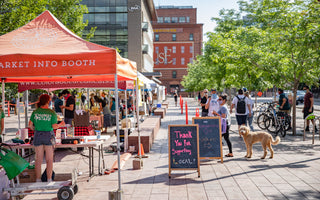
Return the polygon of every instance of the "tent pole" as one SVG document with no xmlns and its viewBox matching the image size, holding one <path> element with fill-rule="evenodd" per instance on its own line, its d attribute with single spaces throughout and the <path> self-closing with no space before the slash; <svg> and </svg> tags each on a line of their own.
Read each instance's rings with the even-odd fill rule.
<svg viewBox="0 0 320 200">
<path fill-rule="evenodd" d="M 5 81 L 4 83 L 5 78 L 0 79 L 2 80 L 2 109 L 5 114 Z M 1 131 L 0 136 L 0 138 L 1 136 L 4 143 L 4 140 L 5 128 L 3 134 Z"/>
<path fill-rule="evenodd" d="M 137 96 L 136 103 L 136 107 L 137 123 L 138 139 L 138 145 L 139 149 L 138 147 L 139 151 L 138 152 L 139 158 L 141 161 L 141 156 L 142 152 L 141 151 L 141 146 L 140 148 L 141 144 L 140 136 L 139 123 L 139 93 L 138 86 L 139 82 L 138 84 L 138 80 L 137 78 L 136 85 L 136 98 Z"/>
<path fill-rule="evenodd" d="M 5 110 L 5 81 L 4 83 L 5 78 L 2 78 L 2 108 L 4 112 Z"/>
<path fill-rule="evenodd" d="M 89 91 L 90 93 L 89 88 L 87 88 L 87 102 L 88 110 L 90 110 L 90 97 L 89 93 Z"/>
<path fill-rule="evenodd" d="M 120 141 L 119 124 L 119 107 L 118 90 L 118 86 L 117 73 L 115 73 L 115 95 L 116 113 L 116 124 L 117 142 L 117 148 L 118 166 L 118 192 L 121 192 L 121 176 L 120 159 Z M 120 195 L 120 200 L 121 200 L 121 196 Z"/>
<path fill-rule="evenodd" d="M 28 126 L 28 91 L 27 89 L 24 93 L 25 107 L 25 128 L 29 127 Z"/>
<path fill-rule="evenodd" d="M 135 89 L 134 87 L 132 90 L 133 102 L 132 108 L 133 107 L 135 107 L 136 103 L 135 105 L 136 100 Z M 133 119 L 134 129 L 137 127 L 135 126 L 136 124 L 136 117 L 134 109 L 133 112 Z"/>
<path fill-rule="evenodd" d="M 128 148 L 128 111 L 127 104 L 128 106 L 127 97 L 127 91 L 125 88 L 125 109 L 126 107 L 125 112 L 125 117 L 126 115 L 125 120 L 126 125 L 125 132 L 124 147 L 124 152 L 127 152 Z"/>
<path fill-rule="evenodd" d="M 20 94 L 18 91 L 18 95 L 16 103 L 16 109 L 18 116 L 18 129 L 20 132 L 21 127 L 20 123 L 21 121 L 20 117 L 21 119 L 20 111 Z"/>
</svg>

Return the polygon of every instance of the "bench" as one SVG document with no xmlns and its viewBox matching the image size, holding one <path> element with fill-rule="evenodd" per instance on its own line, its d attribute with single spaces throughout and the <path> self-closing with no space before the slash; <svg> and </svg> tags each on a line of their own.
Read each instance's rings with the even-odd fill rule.
<svg viewBox="0 0 320 200">
<path fill-rule="evenodd" d="M 157 116 L 161 116 L 161 118 L 164 118 L 165 114 L 165 109 L 163 108 L 158 108 L 154 110 L 154 115 Z"/>
<path fill-rule="evenodd" d="M 150 150 L 155 139 L 160 128 L 161 119 L 160 116 L 151 116 L 147 118 L 146 118 L 143 123 L 140 124 L 139 127 L 141 143 L 143 146 L 145 154 L 146 153 L 150 152 Z M 128 136 L 128 145 L 131 146 L 135 146 L 135 150 L 138 151 L 138 131 L 136 130 Z"/>
</svg>

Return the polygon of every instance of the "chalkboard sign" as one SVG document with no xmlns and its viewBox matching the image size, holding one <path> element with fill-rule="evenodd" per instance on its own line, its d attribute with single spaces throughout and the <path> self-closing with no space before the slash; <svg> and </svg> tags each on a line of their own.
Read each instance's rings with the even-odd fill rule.
<svg viewBox="0 0 320 200">
<path fill-rule="evenodd" d="M 200 177 L 199 158 L 199 139 L 198 135 L 199 135 L 198 131 L 199 131 L 198 125 L 168 125 L 168 135 L 169 157 L 169 177 L 171 177 L 171 170 L 198 170 L 198 177 Z"/>
<path fill-rule="evenodd" d="M 199 126 L 199 137 L 200 159 L 221 159 L 222 164 L 223 162 L 222 142 L 221 135 L 221 121 L 220 117 L 194 117 L 192 120 L 193 124 L 198 124 Z"/>
</svg>

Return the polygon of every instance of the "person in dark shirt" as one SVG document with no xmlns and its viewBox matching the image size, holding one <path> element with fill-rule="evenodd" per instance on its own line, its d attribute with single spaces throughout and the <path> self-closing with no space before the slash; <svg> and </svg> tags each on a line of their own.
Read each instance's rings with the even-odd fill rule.
<svg viewBox="0 0 320 200">
<path fill-rule="evenodd" d="M 68 90 L 64 90 L 63 89 L 62 94 L 66 100 L 66 105 L 61 107 L 65 109 L 65 119 L 64 117 L 65 124 L 69 124 L 72 125 L 72 121 L 74 118 L 75 103 L 75 99 L 71 94 L 70 96 L 70 92 Z"/>
<path fill-rule="evenodd" d="M 57 113 L 62 113 L 62 111 L 61 107 L 63 106 L 63 102 L 62 100 L 63 96 L 62 93 L 59 93 L 58 96 L 54 102 L 54 106 L 56 114 Z"/>
<path fill-rule="evenodd" d="M 177 106 L 177 100 L 178 96 L 176 92 L 175 91 L 174 96 L 175 106 Z"/>
<path fill-rule="evenodd" d="M 304 97 L 304 107 L 302 111 L 304 114 L 304 118 L 305 120 L 308 115 L 313 113 L 313 108 L 314 100 L 313 95 L 310 91 L 309 87 L 308 86 L 304 86 L 303 90 L 307 91 L 306 92 L 305 96 Z M 307 123 L 305 131 L 310 131 L 309 127 L 310 121 L 311 120 L 307 120 Z M 316 132 L 318 131 L 316 126 L 315 131 Z M 312 120 L 313 125 L 314 124 L 314 120 Z"/>
<path fill-rule="evenodd" d="M 203 98 L 202 96 L 200 103 L 200 104 L 202 107 L 202 111 L 201 116 L 204 117 L 208 116 L 208 109 L 205 108 L 207 102 L 208 96 L 208 90 L 206 89 L 205 88 L 203 92 L 204 92 Z"/>
</svg>

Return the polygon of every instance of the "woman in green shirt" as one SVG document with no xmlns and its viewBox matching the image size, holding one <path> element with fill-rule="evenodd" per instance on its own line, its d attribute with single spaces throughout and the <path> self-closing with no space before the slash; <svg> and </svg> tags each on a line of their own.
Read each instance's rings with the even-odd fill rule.
<svg viewBox="0 0 320 200">
<path fill-rule="evenodd" d="M 55 112 L 49 108 L 49 104 L 51 100 L 50 96 L 46 94 L 42 94 L 39 98 L 37 105 L 37 109 L 31 115 L 29 123 L 29 127 L 34 130 L 34 135 L 33 144 L 35 147 L 36 158 L 35 159 L 35 164 L 36 178 L 37 182 L 41 182 L 41 166 L 43 158 L 45 152 L 46 158 L 45 156 L 47 166 L 47 170 L 46 170 L 48 182 L 52 181 L 51 176 L 52 178 L 53 164 L 54 142 L 55 136 L 53 130 L 65 125 L 64 121 L 63 123 L 57 124 L 57 116 Z"/>
</svg>

